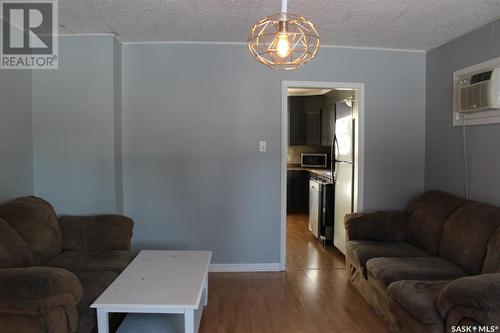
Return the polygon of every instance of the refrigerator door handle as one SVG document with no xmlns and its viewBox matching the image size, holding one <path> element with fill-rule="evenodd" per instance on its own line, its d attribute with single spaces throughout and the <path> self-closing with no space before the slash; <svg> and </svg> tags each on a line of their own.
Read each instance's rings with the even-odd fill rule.
<svg viewBox="0 0 500 333">
<path fill-rule="evenodd" d="M 334 137 L 332 149 L 333 151 L 333 161 L 336 163 L 339 150 L 339 145 L 338 140 L 336 134 Z"/>
<path fill-rule="evenodd" d="M 336 157 L 336 149 L 337 139 L 335 133 L 332 140 L 331 151 L 331 163 L 330 168 L 332 176 L 333 177 L 334 177 L 335 171 L 335 163 L 337 162 Z"/>
</svg>

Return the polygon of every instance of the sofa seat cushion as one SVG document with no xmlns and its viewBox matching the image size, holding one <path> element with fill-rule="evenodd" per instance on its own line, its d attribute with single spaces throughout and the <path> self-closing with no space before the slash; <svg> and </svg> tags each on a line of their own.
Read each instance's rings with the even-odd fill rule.
<svg viewBox="0 0 500 333">
<path fill-rule="evenodd" d="M 403 281 L 397 281 L 389 285 L 388 289 L 388 293 L 391 301 L 395 301 L 410 314 L 424 324 L 429 325 L 441 324 L 443 321 L 438 312 L 436 303 L 439 294 L 444 287 L 450 282 L 449 280 L 437 281 L 426 281 L 407 280 Z"/>
<path fill-rule="evenodd" d="M 428 280 L 432 281 L 439 280 L 450 280 L 465 276 L 467 275 L 461 268 L 439 257 L 423 257 L 391 258 L 383 257 L 381 258 L 375 258 L 368 260 L 366 265 L 368 273 L 368 279 L 373 280 L 381 286 L 386 287 L 393 282 L 403 280 Z"/>
<path fill-rule="evenodd" d="M 347 254 L 350 259 L 352 264 L 363 273 L 364 277 L 367 278 L 367 274 L 366 263 L 369 259 L 381 257 L 423 257 L 428 256 L 425 252 L 405 242 L 387 242 L 365 241 L 349 241 L 347 244 Z"/>
<path fill-rule="evenodd" d="M 75 273 L 80 281 L 83 289 L 83 297 L 78 306 L 78 311 L 79 315 L 95 315 L 96 312 L 95 309 L 90 308 L 90 306 L 114 280 L 118 277 L 119 273 L 114 272 L 110 271 L 83 271 Z"/>
<path fill-rule="evenodd" d="M 138 252 L 130 251 L 65 251 L 46 264 L 49 266 L 63 268 L 73 272 L 90 271 L 109 271 L 119 273 L 121 273 L 136 256 Z"/>
</svg>

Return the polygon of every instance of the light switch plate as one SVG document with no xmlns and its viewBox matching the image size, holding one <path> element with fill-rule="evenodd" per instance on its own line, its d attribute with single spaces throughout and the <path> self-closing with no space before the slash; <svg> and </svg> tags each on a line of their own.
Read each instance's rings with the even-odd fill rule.
<svg viewBox="0 0 500 333">
<path fill-rule="evenodd" d="M 266 145 L 266 141 L 260 141 L 259 144 L 259 151 L 262 152 L 266 152 L 267 148 Z"/>
</svg>

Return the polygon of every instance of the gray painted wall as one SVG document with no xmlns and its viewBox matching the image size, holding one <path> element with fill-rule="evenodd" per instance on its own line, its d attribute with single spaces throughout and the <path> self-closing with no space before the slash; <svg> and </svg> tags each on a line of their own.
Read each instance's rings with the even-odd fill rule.
<svg viewBox="0 0 500 333">
<path fill-rule="evenodd" d="M 33 172 L 32 153 L 33 149 L 32 140 L 31 107 L 31 73 L 27 70 L 0 70 L 0 202 L 19 197 L 33 194 Z"/>
<path fill-rule="evenodd" d="M 280 126 L 281 80 L 364 82 L 366 86 L 365 143 L 365 208 L 402 208 L 416 194 L 424 189 L 424 162 L 425 54 L 356 49 L 322 48 L 317 58 L 299 70 L 290 72 L 275 72 L 251 60 L 245 45 L 126 44 L 123 48 L 123 133 L 124 202 L 125 212 L 136 220 L 133 243 L 138 248 L 213 249 L 215 263 L 258 263 L 279 262 L 280 195 Z M 258 153 L 258 140 L 266 140 L 268 152 Z"/>
<path fill-rule="evenodd" d="M 120 99 L 116 92 L 120 91 L 115 84 L 115 79 L 119 78 L 119 72 L 115 65 L 116 60 L 114 54 L 115 46 L 113 37 L 82 37 L 61 37 L 59 47 L 59 70 L 34 71 L 32 100 L 34 149 L 34 193 L 51 202 L 58 213 L 65 214 L 108 213 L 120 210 L 120 205 L 117 201 L 116 171 L 117 167 L 116 159 L 118 135 L 115 131 L 115 123 L 119 118 L 119 112 L 115 107 Z"/>
<path fill-rule="evenodd" d="M 113 100 L 114 138 L 115 187 L 115 193 L 116 213 L 123 214 L 124 210 L 123 203 L 123 167 L 122 144 L 122 44 L 117 40 L 113 38 L 113 94 L 114 100 Z"/>
<path fill-rule="evenodd" d="M 453 71 L 500 56 L 500 20 L 496 21 L 427 53 L 426 80 L 426 154 L 425 189 L 439 189 L 453 193 L 460 196 L 464 195 L 464 173 L 462 127 L 452 128 L 452 77 Z M 500 151 L 497 146 L 500 139 L 500 124 L 467 127 L 469 158 L 470 199 L 500 205 Z"/>
</svg>

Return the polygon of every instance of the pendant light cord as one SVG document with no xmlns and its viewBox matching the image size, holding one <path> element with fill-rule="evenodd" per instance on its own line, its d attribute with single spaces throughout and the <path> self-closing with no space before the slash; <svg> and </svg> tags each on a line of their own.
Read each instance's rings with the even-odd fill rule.
<svg viewBox="0 0 500 333">
<path fill-rule="evenodd" d="M 287 0 L 282 0 L 281 11 L 283 13 L 287 13 Z"/>
</svg>

